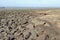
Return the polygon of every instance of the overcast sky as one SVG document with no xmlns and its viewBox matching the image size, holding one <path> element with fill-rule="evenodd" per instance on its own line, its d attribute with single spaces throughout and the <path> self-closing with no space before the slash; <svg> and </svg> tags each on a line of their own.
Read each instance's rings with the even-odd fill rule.
<svg viewBox="0 0 60 40">
<path fill-rule="evenodd" d="M 0 0 L 0 7 L 60 7 L 60 0 Z"/>
</svg>

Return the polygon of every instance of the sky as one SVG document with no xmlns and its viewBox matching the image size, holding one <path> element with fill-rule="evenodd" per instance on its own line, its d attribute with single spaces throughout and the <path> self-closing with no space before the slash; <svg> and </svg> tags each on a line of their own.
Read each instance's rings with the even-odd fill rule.
<svg viewBox="0 0 60 40">
<path fill-rule="evenodd" d="M 0 7 L 60 7 L 60 0 L 0 0 Z"/>
</svg>

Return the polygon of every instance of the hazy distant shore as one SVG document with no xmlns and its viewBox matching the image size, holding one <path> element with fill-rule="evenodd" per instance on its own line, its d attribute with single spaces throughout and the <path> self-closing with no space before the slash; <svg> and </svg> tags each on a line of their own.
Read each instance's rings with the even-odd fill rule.
<svg viewBox="0 0 60 40">
<path fill-rule="evenodd" d="M 0 9 L 60 9 L 59 7 L 0 7 Z"/>
</svg>

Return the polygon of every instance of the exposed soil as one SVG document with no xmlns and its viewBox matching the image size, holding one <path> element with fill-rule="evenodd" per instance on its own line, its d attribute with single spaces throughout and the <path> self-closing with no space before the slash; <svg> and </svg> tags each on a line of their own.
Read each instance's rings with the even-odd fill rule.
<svg viewBox="0 0 60 40">
<path fill-rule="evenodd" d="M 55 9 L 51 10 L 53 9 L 47 10 L 24 10 L 20 9 L 22 10 L 18 9 L 20 10 L 0 10 L 0 40 L 60 40 L 60 10 L 58 9 L 56 9 L 54 10 Z"/>
</svg>

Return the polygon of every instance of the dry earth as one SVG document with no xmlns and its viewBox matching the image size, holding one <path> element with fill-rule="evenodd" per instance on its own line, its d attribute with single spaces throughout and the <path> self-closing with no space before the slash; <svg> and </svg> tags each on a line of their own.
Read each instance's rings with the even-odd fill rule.
<svg viewBox="0 0 60 40">
<path fill-rule="evenodd" d="M 60 40 L 60 9 L 51 9 L 45 10 L 31 9 L 26 10 L 24 9 L 25 10 L 20 9 L 18 10 L 0 10 L 0 40 Z"/>
</svg>

